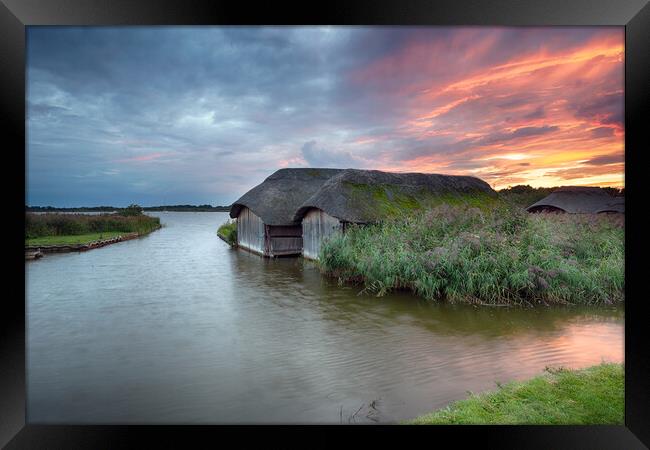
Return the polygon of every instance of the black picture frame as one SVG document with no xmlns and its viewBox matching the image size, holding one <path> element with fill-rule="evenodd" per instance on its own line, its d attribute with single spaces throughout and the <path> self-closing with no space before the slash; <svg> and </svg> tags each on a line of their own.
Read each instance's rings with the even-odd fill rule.
<svg viewBox="0 0 650 450">
<path fill-rule="evenodd" d="M 4 148 L 11 161 L 5 160 L 5 192 L 11 193 L 5 206 L 12 218 L 6 234 L 13 237 L 8 244 L 11 264 L 16 271 L 2 301 L 0 347 L 0 444 L 9 448 L 110 448 L 131 446 L 135 438 L 162 447 L 187 446 L 187 439 L 203 439 L 211 448 L 234 436 L 240 446 L 264 435 L 270 444 L 280 431 L 289 432 L 289 438 L 308 443 L 306 431 L 321 434 L 320 444 L 340 445 L 340 437 L 386 438 L 390 435 L 402 438 L 422 438 L 431 445 L 449 438 L 456 445 L 462 445 L 470 439 L 487 448 L 621 448 L 632 449 L 650 447 L 650 359 L 648 355 L 645 299 L 641 292 L 645 241 L 642 225 L 643 151 L 648 149 L 646 118 L 649 104 L 650 56 L 650 4 L 644 0 L 550 0 L 542 1 L 501 0 L 489 2 L 450 0 L 435 2 L 428 0 L 337 0 L 317 4 L 268 2 L 253 6 L 245 2 L 160 0 L 132 1 L 122 0 L 0 0 L 0 75 L 2 79 L 1 112 L 7 136 L 13 144 Z M 22 241 L 17 238 L 24 232 L 25 180 L 25 139 L 25 27 L 32 25 L 175 25 L 270 24 L 308 24 L 549 26 L 614 25 L 625 26 L 625 181 L 626 197 L 625 412 L 625 426 L 533 426 L 337 427 L 309 426 L 277 428 L 236 426 L 44 426 L 25 423 L 25 279 Z"/>
</svg>

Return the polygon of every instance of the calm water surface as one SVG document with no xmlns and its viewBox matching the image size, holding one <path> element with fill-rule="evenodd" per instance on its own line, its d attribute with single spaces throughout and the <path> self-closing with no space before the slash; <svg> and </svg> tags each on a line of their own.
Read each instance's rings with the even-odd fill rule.
<svg viewBox="0 0 650 450">
<path fill-rule="evenodd" d="M 159 216 L 165 227 L 149 236 L 82 253 L 50 254 L 39 260 L 27 262 L 27 345 L 28 419 L 35 423 L 338 423 L 391 422 L 411 418 L 466 396 L 466 392 L 494 389 L 496 383 L 538 375 L 547 365 L 579 368 L 605 361 L 623 361 L 624 310 L 574 308 L 532 309 L 455 307 L 429 304 L 406 294 L 377 298 L 321 278 L 316 266 L 299 258 L 270 260 L 232 249 L 216 237 L 216 228 L 227 219 L 227 213 L 150 213 Z"/>
</svg>

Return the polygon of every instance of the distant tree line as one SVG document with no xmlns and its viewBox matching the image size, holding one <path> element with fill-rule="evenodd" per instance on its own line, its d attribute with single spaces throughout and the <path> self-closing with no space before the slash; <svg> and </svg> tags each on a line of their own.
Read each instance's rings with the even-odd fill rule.
<svg viewBox="0 0 650 450">
<path fill-rule="evenodd" d="M 170 205 L 147 207 L 142 208 L 146 211 L 174 211 L 189 212 L 196 211 L 194 212 L 209 211 L 226 211 L 226 212 L 230 210 L 230 206 L 213 206 L 208 204 L 198 205 L 191 205 L 188 204 L 184 205 Z"/>
<path fill-rule="evenodd" d="M 536 192 L 542 192 L 548 194 L 559 188 L 558 186 L 554 187 L 546 187 L 534 188 L 529 185 L 517 185 L 513 186 L 499 190 L 498 192 L 504 194 L 509 194 Z M 624 196 L 625 188 L 601 187 L 601 189 L 613 196 Z"/>
<path fill-rule="evenodd" d="M 208 204 L 198 205 L 192 205 L 186 204 L 184 205 L 168 205 L 145 207 L 140 207 L 137 205 L 131 205 L 130 207 L 124 208 L 109 206 L 77 207 L 69 207 L 37 206 L 32 206 L 26 205 L 26 212 L 117 212 L 126 211 L 135 206 L 144 211 L 169 211 L 192 212 L 204 212 L 208 211 L 215 212 L 222 212 L 230 210 L 230 206 L 213 206 Z"/>
</svg>

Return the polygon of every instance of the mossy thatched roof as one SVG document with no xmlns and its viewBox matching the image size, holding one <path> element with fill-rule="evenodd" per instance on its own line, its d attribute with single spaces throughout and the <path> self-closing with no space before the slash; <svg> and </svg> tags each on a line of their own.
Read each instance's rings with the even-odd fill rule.
<svg viewBox="0 0 650 450">
<path fill-rule="evenodd" d="M 307 210 L 317 207 L 332 216 L 348 222 L 363 223 L 373 222 L 391 215 L 403 213 L 429 204 L 459 200 L 470 197 L 481 201 L 487 197 L 496 198 L 497 194 L 486 182 L 474 177 L 416 173 L 392 173 L 373 170 L 341 169 L 308 169 L 297 168 L 278 170 L 235 202 L 230 209 L 230 217 L 235 218 L 243 207 L 248 207 L 268 225 L 282 226 L 299 224 Z"/>
<path fill-rule="evenodd" d="M 624 201 L 619 197 L 613 197 L 604 190 L 598 187 L 569 186 L 559 188 L 547 196 L 527 208 L 527 211 L 532 212 L 543 210 L 546 208 L 557 208 L 569 213 L 592 213 L 610 211 L 610 207 L 624 210 Z"/>
<path fill-rule="evenodd" d="M 416 173 L 392 173 L 373 170 L 345 169 L 331 178 L 296 210 L 294 221 L 299 222 L 310 208 L 318 208 L 330 215 L 346 222 L 361 223 L 370 223 L 390 216 L 402 214 L 423 207 L 444 202 L 462 201 L 469 198 L 480 201 L 490 198 L 496 198 L 497 194 L 486 182 L 474 177 Z"/>
<path fill-rule="evenodd" d="M 247 207 L 255 214 L 260 217 L 265 224 L 277 226 L 288 225 L 295 225 L 294 218 L 296 210 L 328 180 L 333 176 L 341 171 L 341 169 L 295 168 L 279 169 L 265 179 L 262 183 L 254 187 L 232 204 L 230 211 L 230 218 L 236 218 L 243 207 Z"/>
<path fill-rule="evenodd" d="M 607 205 L 595 212 L 598 213 L 611 213 L 613 212 L 618 213 L 625 213 L 625 197 L 614 197 Z"/>
</svg>

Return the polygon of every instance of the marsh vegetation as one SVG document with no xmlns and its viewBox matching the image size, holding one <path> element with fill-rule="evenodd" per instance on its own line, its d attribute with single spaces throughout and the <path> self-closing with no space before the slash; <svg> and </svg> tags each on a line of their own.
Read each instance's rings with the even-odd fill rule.
<svg viewBox="0 0 650 450">
<path fill-rule="evenodd" d="M 588 215 L 529 214 L 514 205 L 504 203 L 485 208 L 464 204 L 442 205 L 406 216 L 393 218 L 376 224 L 349 227 L 344 234 L 337 234 L 322 244 L 320 259 L 321 269 L 327 275 L 344 282 L 362 283 L 367 290 L 380 296 L 394 290 L 407 289 L 426 299 L 479 304 L 612 304 L 624 301 L 624 220 L 622 216 Z"/>
<path fill-rule="evenodd" d="M 25 225 L 25 245 L 36 245 L 67 244 L 72 243 L 79 244 L 114 237 L 124 233 L 136 233 L 142 236 L 161 227 L 160 218 L 145 215 L 137 205 L 133 205 L 119 213 L 91 215 L 87 214 L 75 214 L 53 213 L 39 214 L 27 213 Z"/>
<path fill-rule="evenodd" d="M 218 227 L 217 233 L 219 237 L 220 237 L 231 246 L 235 246 L 237 243 L 237 225 L 236 221 L 229 221 Z"/>
</svg>

